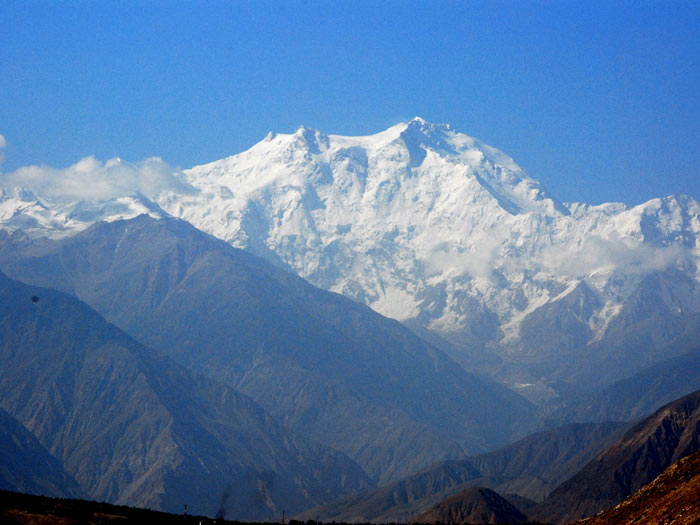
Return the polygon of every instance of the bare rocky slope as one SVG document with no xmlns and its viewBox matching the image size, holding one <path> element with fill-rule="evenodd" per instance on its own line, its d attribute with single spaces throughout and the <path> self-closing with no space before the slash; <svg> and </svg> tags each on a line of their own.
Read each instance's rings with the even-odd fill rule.
<svg viewBox="0 0 700 525">
<path fill-rule="evenodd" d="M 350 498 L 306 511 L 300 515 L 301 519 L 328 522 L 351 522 L 398 523 L 412 521 L 414 516 L 426 511 L 462 490 L 474 486 L 487 487 L 505 496 L 517 505 L 526 500 L 541 501 L 555 488 L 574 474 L 601 450 L 613 443 L 623 432 L 627 425 L 619 423 L 577 424 L 537 433 L 493 452 L 460 460 L 441 462 L 412 475 L 387 485 Z"/>
<path fill-rule="evenodd" d="M 533 407 L 523 398 L 493 381 L 470 374 L 400 324 L 342 296 L 317 289 L 295 276 L 199 231 L 187 222 L 171 218 L 156 219 L 144 215 L 130 220 L 99 223 L 76 235 L 62 240 L 32 239 L 17 233 L 0 238 L 0 266 L 13 277 L 40 285 L 57 287 L 87 302 L 108 319 L 146 345 L 167 354 L 184 365 L 230 385 L 252 397 L 292 430 L 350 455 L 375 481 L 386 482 L 416 471 L 435 461 L 487 450 L 503 444 L 532 421 Z"/>
<path fill-rule="evenodd" d="M 509 502 L 494 491 L 480 487 L 473 487 L 464 490 L 453 496 L 429 510 L 420 514 L 411 520 L 412 523 L 418 523 L 433 524 L 437 523 L 452 524 L 499 524 L 522 523 L 527 521 L 527 516 Z"/>
<path fill-rule="evenodd" d="M 680 460 L 669 467 L 656 479 L 633 494 L 620 504 L 580 523 L 588 525 L 629 525 L 643 523 L 665 523 L 677 525 L 695 525 L 700 522 L 700 457 L 700 453 L 696 452 L 689 456 Z"/>
<path fill-rule="evenodd" d="M 103 501 L 180 512 L 185 504 L 195 513 L 213 515 L 219 512 L 244 519 L 263 519 L 336 499 L 340 494 L 365 489 L 371 484 L 360 468 L 344 455 L 298 437 L 280 425 L 250 398 L 214 381 L 192 373 L 134 341 L 85 304 L 65 294 L 53 290 L 26 285 L 0 275 L 0 407 L 22 423 L 78 483 L 89 497 Z M 29 478 L 40 473 L 31 461 L 17 466 L 17 458 L 12 458 L 0 468 L 23 467 L 17 475 Z M 74 489 L 68 479 L 62 488 L 67 491 Z"/>
<path fill-rule="evenodd" d="M 566 523 L 595 514 L 617 504 L 633 493 L 652 481 L 671 465 L 680 459 L 700 450 L 700 390 L 666 405 L 628 431 L 621 439 L 594 458 L 575 475 L 558 487 L 539 505 L 529 513 L 529 517 L 547 522 Z"/>
<path fill-rule="evenodd" d="M 85 493 L 74 479 L 63 468 L 60 462 L 18 421 L 4 410 L 0 409 L 0 490 L 13 491 L 38 495 L 51 495 L 63 497 L 85 497 Z"/>
</svg>

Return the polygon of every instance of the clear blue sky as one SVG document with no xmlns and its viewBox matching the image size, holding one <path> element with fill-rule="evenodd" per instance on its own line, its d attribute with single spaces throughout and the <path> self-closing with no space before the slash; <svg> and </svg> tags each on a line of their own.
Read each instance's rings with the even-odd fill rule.
<svg viewBox="0 0 700 525">
<path fill-rule="evenodd" d="M 546 2 L 417 1 L 193 2 L 19 1 L 0 0 L 0 133 L 6 137 L 4 172 L 36 162 L 62 168 L 89 154 L 104 160 L 117 155 L 131 161 L 159 155 L 173 165 L 185 168 L 246 150 L 271 130 L 288 133 L 302 124 L 335 134 L 369 134 L 416 115 L 433 122 L 445 122 L 506 152 L 564 201 L 600 202 L 614 200 L 635 204 L 653 197 L 682 191 L 700 199 L 700 1 L 577 2 L 566 0 Z"/>
</svg>

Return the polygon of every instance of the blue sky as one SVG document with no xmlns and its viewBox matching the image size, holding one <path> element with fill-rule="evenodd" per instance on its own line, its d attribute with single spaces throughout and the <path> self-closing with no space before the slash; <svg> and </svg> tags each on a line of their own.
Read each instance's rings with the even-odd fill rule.
<svg viewBox="0 0 700 525">
<path fill-rule="evenodd" d="M 335 134 L 370 134 L 417 115 L 431 122 L 445 122 L 506 152 L 564 201 L 639 203 L 652 197 L 681 192 L 700 198 L 700 1 L 573 2 L 383 1 L 196 2 L 0 1 L 0 133 L 6 138 L 4 172 L 32 163 L 63 167 L 91 154 L 102 160 L 117 156 L 133 161 L 159 155 L 174 166 L 185 168 L 243 151 L 264 137 L 268 131 L 291 132 L 302 124 Z"/>
</svg>

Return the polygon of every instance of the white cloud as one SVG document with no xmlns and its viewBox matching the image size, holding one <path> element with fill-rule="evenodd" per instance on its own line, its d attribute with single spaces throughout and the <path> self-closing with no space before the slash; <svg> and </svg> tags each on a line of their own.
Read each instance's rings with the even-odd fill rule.
<svg viewBox="0 0 700 525">
<path fill-rule="evenodd" d="M 502 232 L 496 227 L 491 233 L 490 237 L 483 238 L 470 249 L 461 249 L 450 246 L 446 243 L 440 243 L 432 248 L 428 256 L 424 261 L 429 274 L 439 274 L 443 273 L 455 275 L 462 275 L 467 274 L 474 278 L 479 278 L 488 280 L 492 278 L 496 263 L 500 258 L 501 249 L 504 242 Z"/>
<path fill-rule="evenodd" d="M 552 248 L 545 253 L 543 259 L 544 265 L 560 273 L 573 277 L 582 278 L 597 272 L 610 271 L 619 268 L 623 268 L 627 274 L 645 274 L 650 272 L 662 270 L 682 261 L 687 257 L 687 251 L 681 245 L 654 246 L 630 239 L 606 238 L 594 235 L 586 239 L 584 243 L 578 248 Z"/>
<path fill-rule="evenodd" d="M 4 136 L 0 134 L 0 166 L 4 161 L 4 153 L 2 150 L 6 147 L 7 143 L 5 138 Z"/>
<path fill-rule="evenodd" d="M 5 188 L 24 187 L 45 198 L 64 201 L 87 200 L 105 200 L 132 194 L 139 192 L 150 198 L 163 191 L 189 192 L 194 190 L 168 164 L 158 157 L 149 158 L 136 163 L 130 163 L 117 158 L 111 159 L 103 163 L 91 155 L 66 168 L 60 169 L 44 166 L 27 166 L 5 174 L 0 174 L 0 186 Z"/>
</svg>

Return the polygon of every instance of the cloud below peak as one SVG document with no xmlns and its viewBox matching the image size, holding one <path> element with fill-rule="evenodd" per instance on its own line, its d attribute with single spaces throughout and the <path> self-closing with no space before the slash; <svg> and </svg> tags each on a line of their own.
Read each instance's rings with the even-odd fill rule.
<svg viewBox="0 0 700 525">
<path fill-rule="evenodd" d="M 584 278 L 596 272 L 603 271 L 611 271 L 622 267 L 627 274 L 636 274 L 640 275 L 655 271 L 661 271 L 673 265 L 682 263 L 687 257 L 687 250 L 677 243 L 666 246 L 657 246 L 630 239 L 624 239 L 615 237 L 607 239 L 597 235 L 591 235 L 579 248 L 567 247 L 553 247 L 546 251 L 543 262 L 545 266 L 559 273 L 574 278 Z"/>
<path fill-rule="evenodd" d="M 193 188 L 186 183 L 180 174 L 159 157 L 152 157 L 132 164 L 116 157 L 103 163 L 93 156 L 87 156 L 69 167 L 60 169 L 42 165 L 35 165 L 22 167 L 12 172 L 0 174 L 0 187 L 10 189 L 20 187 L 29 189 L 41 197 L 59 201 L 96 200 L 106 200 L 139 193 L 151 198 L 164 191 L 192 192 Z M 5 139 L 0 137 L 0 149 Z"/>
</svg>

